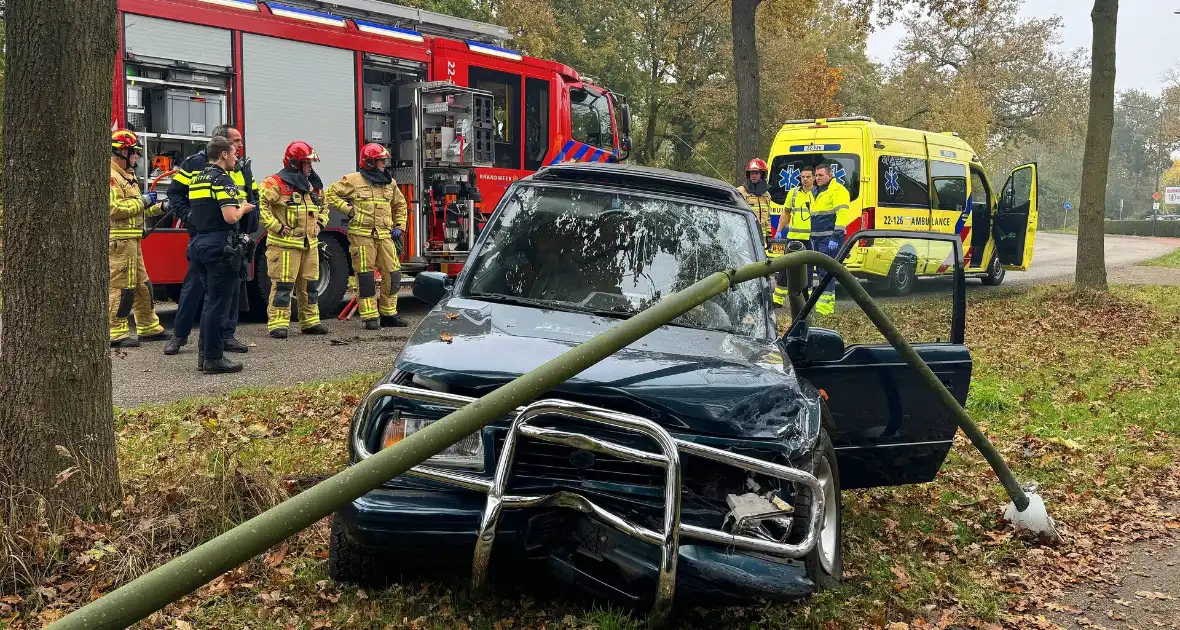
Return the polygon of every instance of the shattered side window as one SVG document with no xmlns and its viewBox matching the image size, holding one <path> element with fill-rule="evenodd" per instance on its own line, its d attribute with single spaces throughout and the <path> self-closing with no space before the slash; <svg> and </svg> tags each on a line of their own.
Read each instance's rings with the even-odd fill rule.
<svg viewBox="0 0 1180 630">
<path fill-rule="evenodd" d="M 555 308 L 625 318 L 719 270 L 752 263 L 756 255 L 746 215 L 679 200 L 657 199 L 622 193 L 544 186 L 519 186 L 492 226 L 488 240 L 475 258 L 466 291 L 470 297 L 506 297 Z M 746 336 L 760 336 L 767 330 L 766 313 L 757 282 L 748 282 L 717 296 L 674 321 L 674 325 L 723 331 Z"/>
</svg>

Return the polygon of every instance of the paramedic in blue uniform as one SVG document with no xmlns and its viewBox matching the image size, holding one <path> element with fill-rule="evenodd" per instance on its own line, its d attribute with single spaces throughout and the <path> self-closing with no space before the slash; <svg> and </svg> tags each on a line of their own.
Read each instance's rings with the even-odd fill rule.
<svg viewBox="0 0 1180 630">
<path fill-rule="evenodd" d="M 242 364 L 226 359 L 224 355 L 227 332 L 231 331 L 231 311 L 239 288 L 240 274 L 245 263 L 245 246 L 239 224 L 255 207 L 245 200 L 245 192 L 239 190 L 230 174 L 237 162 L 236 146 L 226 137 L 214 137 L 206 149 L 207 165 L 189 184 L 188 195 L 190 216 L 194 232 L 189 251 L 190 261 L 196 268 L 205 290 L 200 327 L 199 369 L 206 373 L 240 372 Z"/>
<path fill-rule="evenodd" d="M 186 344 L 197 315 L 201 297 L 206 292 L 195 266 L 190 260 L 189 270 L 184 280 L 179 299 L 174 327 L 174 336 L 164 345 L 163 352 L 167 355 L 176 355 Z M 193 179 L 203 171 L 208 161 L 205 151 L 201 150 L 185 159 L 174 176 L 168 190 L 168 199 L 175 216 L 184 222 L 189 231 L 190 241 L 195 234 L 189 213 L 188 189 Z M 242 135 L 237 129 L 229 125 L 220 125 L 213 130 L 213 137 L 224 136 L 235 146 L 239 158 L 234 169 L 229 173 L 239 191 L 244 192 L 247 200 L 256 206 L 258 199 L 258 186 L 253 177 L 248 159 L 242 157 L 243 146 Z M 248 351 L 248 347 L 236 339 L 235 335 L 238 318 L 238 295 L 230 313 L 230 324 L 225 342 L 225 351 L 244 353 Z M 259 212 L 255 211 L 243 218 L 240 227 L 241 233 L 252 234 L 257 228 Z"/>
</svg>

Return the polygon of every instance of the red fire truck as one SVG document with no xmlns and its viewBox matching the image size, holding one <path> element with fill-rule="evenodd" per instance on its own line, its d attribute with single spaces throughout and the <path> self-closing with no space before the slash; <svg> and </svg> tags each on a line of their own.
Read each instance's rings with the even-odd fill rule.
<svg viewBox="0 0 1180 630">
<path fill-rule="evenodd" d="M 621 161 L 629 153 L 629 111 L 624 98 L 596 85 L 566 65 L 525 56 L 506 47 L 511 34 L 502 27 L 372 0 L 119 0 L 120 48 L 114 81 L 113 126 L 126 126 L 139 132 L 146 149 L 139 173 L 146 189 L 167 190 L 171 173 L 185 157 L 202 149 L 215 126 L 228 121 L 243 132 L 246 153 L 258 180 L 280 169 L 283 149 L 292 140 L 307 140 L 322 158 L 316 170 L 327 185 L 356 168 L 359 148 L 370 141 L 386 145 L 392 153 L 394 174 L 411 208 L 402 252 L 403 282 L 422 269 L 458 273 L 484 221 L 510 183 L 549 164 L 566 161 Z M 154 285 L 175 297 L 186 273 L 187 232 L 181 224 L 166 218 L 143 243 L 145 263 Z M 332 215 L 321 255 L 320 309 L 334 313 L 342 307 L 351 270 L 342 216 Z M 264 267 L 265 234 L 258 233 L 259 247 L 249 281 L 243 284 L 242 309 L 264 312 L 269 286 Z"/>
</svg>

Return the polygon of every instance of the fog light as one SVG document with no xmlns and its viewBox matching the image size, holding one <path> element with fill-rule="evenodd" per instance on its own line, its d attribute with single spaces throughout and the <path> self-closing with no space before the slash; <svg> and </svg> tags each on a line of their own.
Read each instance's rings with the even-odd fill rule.
<svg viewBox="0 0 1180 630">
<path fill-rule="evenodd" d="M 426 463 L 440 467 L 461 468 L 478 471 L 484 471 L 483 441 L 478 431 L 461 439 L 428 459 Z M 406 416 L 397 411 L 394 411 L 382 434 L 382 449 L 391 447 L 415 432 L 424 428 L 437 420 Z"/>
</svg>

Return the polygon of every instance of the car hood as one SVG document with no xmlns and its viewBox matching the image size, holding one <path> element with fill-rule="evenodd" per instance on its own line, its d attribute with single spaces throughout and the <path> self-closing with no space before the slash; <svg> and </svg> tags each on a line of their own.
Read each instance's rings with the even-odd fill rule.
<svg viewBox="0 0 1180 630">
<path fill-rule="evenodd" d="M 809 403 L 794 373 L 774 343 L 713 331 L 664 326 L 565 382 L 555 390 L 568 399 L 651 418 L 668 428 L 721 436 L 752 438 L 799 438 L 809 431 L 799 423 L 817 403 Z M 478 397 L 535 368 L 616 325 L 620 319 L 461 298 L 447 298 L 431 311 L 415 330 L 396 362 L 396 368 L 437 382 L 429 386 Z"/>
</svg>

